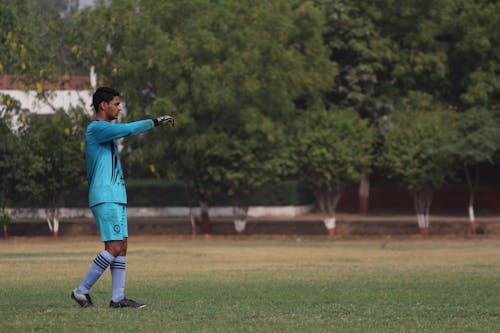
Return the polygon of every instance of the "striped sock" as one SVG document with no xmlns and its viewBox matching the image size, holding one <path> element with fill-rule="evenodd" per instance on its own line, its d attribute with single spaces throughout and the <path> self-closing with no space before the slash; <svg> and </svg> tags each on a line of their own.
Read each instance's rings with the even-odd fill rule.
<svg viewBox="0 0 500 333">
<path fill-rule="evenodd" d="M 104 272 L 109 265 L 113 262 L 115 258 L 110 253 L 106 251 L 101 251 L 103 252 L 99 253 L 92 263 L 86 276 L 82 282 L 77 288 L 76 292 L 82 294 L 88 294 L 91 288 Z"/>
<path fill-rule="evenodd" d="M 112 279 L 112 302 L 119 302 L 125 298 L 125 289 L 126 267 L 126 256 L 117 256 L 112 264 L 111 262 L 110 268 Z"/>
</svg>

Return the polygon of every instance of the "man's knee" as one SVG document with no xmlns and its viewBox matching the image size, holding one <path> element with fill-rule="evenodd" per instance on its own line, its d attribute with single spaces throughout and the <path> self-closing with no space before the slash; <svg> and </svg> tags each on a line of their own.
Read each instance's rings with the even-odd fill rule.
<svg viewBox="0 0 500 333">
<path fill-rule="evenodd" d="M 119 241 L 111 241 L 105 242 L 105 250 L 111 254 L 112 255 L 116 257 L 116 256 L 125 255 L 126 252 L 127 244 L 126 240 L 123 240 Z"/>
<path fill-rule="evenodd" d="M 124 238 L 123 240 L 122 247 L 121 251 L 119 255 L 122 256 L 126 256 L 128 245 L 127 238 Z"/>
</svg>

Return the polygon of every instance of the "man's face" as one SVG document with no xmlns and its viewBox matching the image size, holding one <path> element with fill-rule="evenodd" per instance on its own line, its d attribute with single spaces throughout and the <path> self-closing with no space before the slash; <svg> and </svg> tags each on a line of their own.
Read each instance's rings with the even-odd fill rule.
<svg viewBox="0 0 500 333">
<path fill-rule="evenodd" d="M 105 102 L 101 102 L 101 109 L 106 120 L 109 121 L 117 119 L 119 114 L 121 110 L 121 103 L 120 98 L 119 96 L 115 96 L 109 103 Z"/>
</svg>

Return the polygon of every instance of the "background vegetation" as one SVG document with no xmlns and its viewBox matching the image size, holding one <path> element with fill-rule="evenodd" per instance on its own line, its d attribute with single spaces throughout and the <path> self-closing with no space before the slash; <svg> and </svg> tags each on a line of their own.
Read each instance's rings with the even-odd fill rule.
<svg viewBox="0 0 500 333">
<path fill-rule="evenodd" d="M 452 181 L 467 184 L 471 191 L 469 211 L 474 207 L 474 182 L 469 171 L 485 163 L 498 164 L 500 75 L 499 3 L 495 1 L 446 0 L 442 1 L 330 1 L 278 0 L 270 2 L 189 0 L 151 1 L 147 0 L 96 1 L 96 5 L 79 10 L 78 1 L 21 0 L 14 2 L 3 1 L 0 16 L 0 74 L 11 74 L 23 88 L 36 91 L 41 99 L 49 97 L 60 75 L 86 75 L 92 66 L 98 74 L 98 84 L 112 86 L 121 91 L 127 106 L 126 122 L 169 113 L 177 118 L 178 127 L 173 131 L 157 130 L 144 136 L 125 139 L 122 159 L 128 177 L 185 182 L 189 201 L 206 208 L 223 197 L 244 220 L 251 196 L 286 180 L 303 180 L 320 202 L 329 194 L 324 216 L 331 218 L 343 188 L 359 184 L 366 191 L 373 171 L 411 191 L 424 228 L 434 190 Z M 84 183 L 80 143 L 88 117 L 56 118 L 44 127 L 9 95 L 0 95 L 2 208 L 20 196 L 36 201 L 55 202 L 54 191 L 62 196 L 76 187 L 67 178 Z M 55 147 L 65 152 L 65 160 L 49 158 Z M 67 135 L 69 130 L 71 140 L 56 141 L 55 134 Z M 24 158 L 24 163 L 16 163 L 16 170 L 12 170 L 12 161 Z M 28 142 L 29 138 L 46 137 L 54 138 Z M 49 176 L 56 176 L 62 184 L 54 184 Z M 12 149 L 15 140 L 22 149 Z M 23 174 L 23 183 L 15 181 Z"/>
</svg>

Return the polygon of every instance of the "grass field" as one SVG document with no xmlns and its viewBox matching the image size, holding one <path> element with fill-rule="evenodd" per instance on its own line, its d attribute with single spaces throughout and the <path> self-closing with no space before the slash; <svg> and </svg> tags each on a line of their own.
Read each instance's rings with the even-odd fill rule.
<svg viewBox="0 0 500 333">
<path fill-rule="evenodd" d="M 63 238 L 56 240 L 45 238 L 24 238 L 0 239 L 0 332 L 290 332 L 500 332 L 500 241 L 482 239 L 385 241 L 333 241 L 322 238 L 293 239 L 217 238 L 181 239 L 141 236 L 130 239 L 127 267 L 127 297 L 147 303 L 147 309 L 108 309 L 111 281 L 108 271 L 95 286 L 92 293 L 97 309 L 80 309 L 69 297 L 71 289 L 78 284 L 86 272 L 90 262 L 102 248 L 97 238 Z"/>
</svg>

